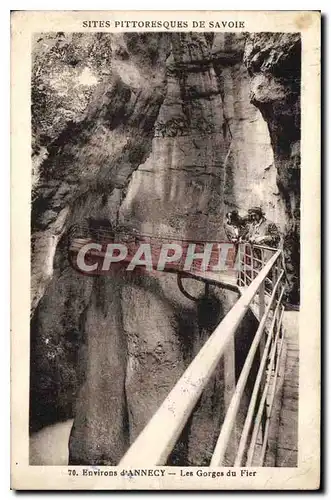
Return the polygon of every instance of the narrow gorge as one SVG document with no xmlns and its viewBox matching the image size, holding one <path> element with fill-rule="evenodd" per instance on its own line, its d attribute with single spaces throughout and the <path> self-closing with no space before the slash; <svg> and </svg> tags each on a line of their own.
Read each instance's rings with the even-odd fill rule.
<svg viewBox="0 0 331 500">
<path fill-rule="evenodd" d="M 237 300 L 236 293 L 211 285 L 207 295 L 203 283 L 192 279 L 185 280 L 185 287 L 196 300 L 192 301 L 180 292 L 175 274 L 137 275 L 127 272 L 94 277 L 80 275 L 69 265 L 68 250 L 71 228 L 76 225 L 106 223 L 115 231 L 119 227 L 160 237 L 170 235 L 182 240 L 225 241 L 224 220 L 226 212 L 236 209 L 244 213 L 253 206 L 261 206 L 268 219 L 276 223 L 282 233 L 288 281 L 286 293 L 288 304 L 298 305 L 300 297 L 300 93 L 301 43 L 299 34 L 287 33 L 131 33 L 51 33 L 35 36 L 32 85 L 33 182 L 31 228 L 31 321 L 30 432 L 34 433 L 48 425 L 74 418 L 69 445 L 70 464 L 116 465 L 212 332 Z M 208 465 L 224 415 L 224 366 L 221 362 L 198 403 L 168 462 L 173 465 Z M 253 314 L 247 314 L 236 341 L 237 376 L 249 348 L 256 326 Z M 250 394 L 251 384 L 249 379 L 246 391 Z"/>
</svg>

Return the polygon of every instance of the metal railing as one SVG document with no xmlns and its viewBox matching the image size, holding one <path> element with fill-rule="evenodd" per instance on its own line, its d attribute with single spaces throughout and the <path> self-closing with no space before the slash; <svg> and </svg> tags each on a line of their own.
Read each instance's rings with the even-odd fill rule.
<svg viewBox="0 0 331 500">
<path fill-rule="evenodd" d="M 239 377 L 236 383 L 234 374 L 225 373 L 225 377 L 232 378 L 235 383 L 211 460 L 210 466 L 220 466 L 224 464 L 224 460 L 236 422 L 241 401 L 256 354 L 259 348 L 260 358 L 258 370 L 240 439 L 232 466 L 251 465 L 257 461 L 259 465 L 263 465 L 267 448 L 271 414 L 274 400 L 281 353 L 283 344 L 282 327 L 284 284 L 284 275 L 282 251 L 268 247 L 245 244 L 241 244 L 238 249 L 241 265 L 238 274 L 238 286 L 241 296 L 211 335 L 143 430 L 121 460 L 120 466 L 149 466 L 165 464 L 203 391 L 221 359 L 229 355 L 229 345 L 232 349 L 231 356 L 235 356 L 233 341 L 238 327 L 250 308 L 260 322 Z M 258 459 L 254 458 L 258 450 Z M 231 443 L 232 447 L 238 443 Z"/>
</svg>

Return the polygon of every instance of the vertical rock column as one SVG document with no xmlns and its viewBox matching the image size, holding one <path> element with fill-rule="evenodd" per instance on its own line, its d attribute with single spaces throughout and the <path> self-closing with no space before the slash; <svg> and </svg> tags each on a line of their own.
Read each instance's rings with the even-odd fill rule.
<svg viewBox="0 0 331 500">
<path fill-rule="evenodd" d="M 74 426 L 70 441 L 70 460 L 74 463 L 117 463 L 127 443 L 124 380 L 126 365 L 126 346 L 121 325 L 121 306 L 117 280 L 84 278 L 70 269 L 66 258 L 67 247 L 58 243 L 65 241 L 67 228 L 73 223 L 85 222 L 86 217 L 107 218 L 106 209 L 112 210 L 115 204 L 111 200 L 113 193 L 126 186 L 133 171 L 145 160 L 151 148 L 154 124 L 165 95 L 165 62 L 169 52 L 169 35 L 164 33 L 150 34 L 127 33 L 119 35 L 83 37 L 57 44 L 61 34 L 54 34 L 55 44 L 41 53 L 36 73 L 39 79 L 34 85 L 34 95 L 43 98 L 44 107 L 33 109 L 34 117 L 48 122 L 48 141 L 44 137 L 43 147 L 47 149 L 38 166 L 32 204 L 32 312 L 34 316 L 31 325 L 31 393 L 35 402 L 31 407 L 31 428 L 38 428 L 57 419 L 71 417 L 78 376 L 82 385 L 77 401 Z M 79 90 L 77 81 L 90 74 L 94 75 L 85 100 L 78 99 L 81 105 L 78 111 L 74 105 L 69 112 L 60 108 L 54 114 L 62 119 L 53 124 L 54 100 L 66 105 L 62 90 L 70 89 L 69 95 Z M 100 51 L 103 62 L 100 72 L 91 68 L 87 54 Z M 36 126 L 36 144 L 40 142 L 41 129 Z M 50 87 L 46 94 L 42 89 L 47 80 Z M 52 395 L 42 401 L 48 390 L 52 390 Z M 109 220 L 113 220 L 114 214 L 108 213 Z M 48 50 L 55 56 L 53 61 Z"/>
<path fill-rule="evenodd" d="M 125 187 L 132 173 L 146 157 L 150 150 L 154 123 L 164 97 L 165 75 L 165 57 L 167 50 L 167 36 L 159 35 L 141 36 L 137 34 L 125 34 L 115 38 L 113 71 L 117 78 L 112 89 L 96 97 L 90 108 L 93 113 L 94 105 L 97 113 L 93 125 L 96 133 L 91 137 L 92 142 L 101 135 L 101 145 L 97 141 L 92 149 L 82 145 L 79 153 L 89 158 L 89 175 L 93 176 L 86 189 L 106 198 L 112 194 L 114 188 L 121 188 Z M 90 303 L 86 311 L 84 324 L 85 344 L 81 348 L 86 353 L 82 360 L 84 380 L 76 404 L 74 425 L 70 437 L 70 463 L 117 464 L 128 445 L 127 407 L 125 389 L 125 383 L 127 359 L 127 346 L 122 323 L 121 292 L 126 279 L 119 276 L 95 277 Z M 109 141 L 106 125 L 114 133 Z M 109 214 L 109 220 L 113 219 L 113 214 Z"/>
<path fill-rule="evenodd" d="M 174 34 L 172 36 L 172 53 L 167 61 L 167 93 L 157 120 L 151 154 L 133 175 L 124 201 L 120 210 L 120 220 L 125 225 L 132 226 L 139 231 L 156 235 L 207 240 L 223 239 L 223 217 L 224 163 L 229 147 L 229 137 L 223 131 L 223 107 L 217 79 L 210 57 L 210 49 L 203 34 Z M 122 294 L 124 328 L 128 341 L 128 361 L 126 389 L 130 426 L 130 441 L 134 440 L 216 326 L 224 314 L 221 302 L 226 297 L 212 290 L 208 298 L 204 297 L 204 285 L 190 280 L 185 280 L 186 289 L 200 301 L 191 302 L 179 291 L 175 275 L 160 273 L 151 277 L 141 277 L 125 284 Z M 206 390 L 170 459 L 171 464 L 208 464 L 218 432 L 223 409 L 223 376 L 221 365 Z"/>
<path fill-rule="evenodd" d="M 57 244 L 66 229 L 70 211 L 77 199 L 88 191 L 93 192 L 97 198 L 103 195 L 110 195 L 115 188 L 122 188 L 126 186 L 132 173 L 145 159 L 150 152 L 154 123 L 164 98 L 165 84 L 165 61 L 169 51 L 169 34 L 137 34 L 126 33 L 112 36 L 110 75 L 94 78 L 94 86 L 85 109 L 79 113 L 71 113 L 71 120 L 66 119 L 53 139 L 47 146 L 47 155 L 38 168 L 37 182 L 34 188 L 32 210 L 32 227 L 33 239 L 31 293 L 32 313 L 36 307 L 53 275 L 53 261 Z M 60 79 L 55 73 L 50 81 L 66 83 L 69 88 L 73 87 L 72 76 L 67 67 L 70 63 L 65 60 Z M 47 105 L 51 105 L 52 93 L 44 95 L 45 105 L 39 112 L 42 118 L 47 116 Z M 73 50 L 72 41 L 65 50 L 60 46 L 58 58 Z M 83 40 L 75 48 L 78 56 L 83 53 Z M 36 83 L 34 90 L 39 96 L 43 83 L 43 79 L 38 88 Z M 40 64 L 47 60 L 47 53 L 41 59 Z"/>
<path fill-rule="evenodd" d="M 289 299 L 292 303 L 299 303 L 300 247 L 300 122 L 301 42 L 300 33 L 261 33 L 250 35 L 245 45 L 244 61 L 248 69 L 251 79 L 251 101 L 261 112 L 268 125 L 277 171 L 277 183 L 284 205 L 287 218 L 284 241 L 284 248 L 290 282 Z"/>
<path fill-rule="evenodd" d="M 274 156 L 267 124 L 258 108 L 250 102 L 250 78 L 246 67 L 243 62 L 243 58 L 246 35 L 228 33 L 222 34 L 216 33 L 213 40 L 212 51 L 212 57 L 215 71 L 219 81 L 223 102 L 226 131 L 231 136 L 231 144 L 225 167 L 225 180 L 224 201 L 229 210 L 236 208 L 243 212 L 256 205 L 260 205 L 266 214 L 267 218 L 278 224 L 281 230 L 284 230 L 285 220 L 284 207 L 276 183 L 277 171 L 274 162 Z"/>
</svg>

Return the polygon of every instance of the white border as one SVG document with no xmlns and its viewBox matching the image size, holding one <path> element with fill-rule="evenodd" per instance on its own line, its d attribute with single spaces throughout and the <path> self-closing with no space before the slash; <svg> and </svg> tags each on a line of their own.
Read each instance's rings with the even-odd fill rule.
<svg viewBox="0 0 331 500">
<path fill-rule="evenodd" d="M 289 2 L 280 0 L 273 5 L 267 4 L 268 9 L 282 9 L 280 8 L 307 10 L 314 8 L 321 8 L 320 4 L 323 3 L 322 10 L 325 11 L 331 10 L 327 2 L 321 2 L 316 6 L 309 2 Z M 8 235 L 8 189 L 6 192 L 6 181 L 10 177 L 7 169 L 1 184 L 4 191 L 0 197 L 1 207 L 1 214 L 5 219 L 2 226 Z M 73 9 L 88 10 L 91 6 L 84 2 L 76 2 L 59 0 L 55 2 L 51 0 L 47 5 L 50 9 Z M 5 89 L 0 93 L 3 99 L 2 114 L 5 118 L 5 122 L 3 126 L 1 137 L 9 138 L 6 133 L 7 127 L 9 95 L 8 94 L 8 87 L 6 79 L 2 76 L 0 83 Z M 23 9 L 41 10 L 45 8 L 44 2 L 39 1 L 21 2 L 15 2 L 15 6 L 10 7 L 21 10 Z M 8 66 L 8 31 L 3 26 L 1 33 L 1 48 L 6 53 L 2 58 L 2 68 Z M 4 401 L 8 400 L 6 396 L 9 394 L 8 381 L 8 366 L 1 362 L 1 380 L 4 380 L 2 396 Z M 174 5 L 182 10 L 189 9 L 197 9 L 201 8 L 201 2 L 200 4 L 194 0 L 190 2 L 190 6 L 186 7 L 179 2 L 173 2 L 169 0 L 165 9 L 169 10 L 174 9 Z M 8 419 L 6 422 L 6 413 L 1 413 L 2 418 L 0 427 L 7 439 L 0 441 L 8 443 Z M 92 4 L 96 10 L 103 9 L 110 9 L 115 6 L 108 2 L 101 2 L 97 0 Z M 1 318 L 5 318 L 5 324 L 4 333 L 8 332 L 8 310 L 6 314 L 7 302 L 5 298 L 1 303 L 1 307 L 5 306 L 5 312 L 2 311 Z M 0 455 L 5 459 L 1 472 L 5 471 L 7 476 L 6 480 L 8 490 L 8 454 L 5 452 Z M 247 2 L 239 2 L 235 0 L 231 2 L 231 9 L 244 9 L 248 7 Z M 250 10 L 263 10 L 266 6 L 265 2 L 256 1 L 253 6 L 249 5 Z M 1 262 L 8 262 L 8 247 L 2 245 L 1 250 Z M 217 9 L 219 2 L 204 2 L 203 6 L 209 10 Z M 120 6 L 129 9 L 133 9 L 139 7 L 133 2 L 123 1 Z M 154 7 L 150 2 L 140 2 L 139 9 L 150 9 Z M 5 270 L 1 281 L 8 284 L 8 265 Z M 5 164 L 8 165 L 8 140 L 5 140 L 7 147 L 4 148 L 5 154 Z M 8 10 L 1 15 L 3 25 L 8 21 Z M 331 182 L 329 175 L 327 179 L 329 190 Z M 8 351 L 8 346 L 6 341 L 6 347 L 5 351 Z M 8 297 L 7 288 L 4 293 Z M 328 108 L 327 118 L 330 116 Z M 326 309 L 328 309 L 329 301 L 326 305 Z M 328 165 L 325 165 L 325 169 L 328 170 Z M 6 452 L 9 447 L 5 445 Z M 328 448 L 327 443 L 324 447 Z M 328 41 L 327 45 L 329 45 L 329 36 Z"/>
</svg>

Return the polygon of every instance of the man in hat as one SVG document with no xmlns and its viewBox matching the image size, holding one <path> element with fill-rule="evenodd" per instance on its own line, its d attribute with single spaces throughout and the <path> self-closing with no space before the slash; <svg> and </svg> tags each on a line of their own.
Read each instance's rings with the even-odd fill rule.
<svg viewBox="0 0 331 500">
<path fill-rule="evenodd" d="M 234 261 L 236 261 L 238 253 L 239 248 L 239 244 L 246 240 L 249 228 L 249 219 L 246 217 L 241 217 L 236 209 L 226 213 L 225 224 L 225 231 L 228 241 L 234 244 L 235 250 L 234 257 Z"/>
<path fill-rule="evenodd" d="M 279 231 L 275 223 L 267 220 L 261 208 L 259 207 L 254 207 L 248 210 L 248 215 L 250 223 L 246 241 L 254 245 L 260 245 L 274 248 L 278 248 L 281 240 Z M 262 261 L 266 262 L 271 256 L 269 250 L 253 247 L 253 249 L 246 249 L 246 255 L 248 255 L 248 264 L 252 264 L 249 258 L 251 251 L 253 258 L 253 266 L 256 271 L 259 271 L 262 267 Z M 266 282 L 266 286 L 271 292 L 271 281 L 272 277 L 271 273 Z M 256 273 L 248 271 L 248 275 L 251 272 L 251 278 L 256 277 Z"/>
<path fill-rule="evenodd" d="M 247 234 L 249 229 L 246 218 L 240 217 L 237 210 L 233 210 L 226 213 L 225 230 L 226 235 L 229 241 L 236 244 L 246 239 Z"/>
<path fill-rule="evenodd" d="M 258 245 L 264 245 L 275 248 L 279 247 L 280 241 L 280 234 L 276 224 L 272 222 L 267 220 L 261 208 L 259 207 L 254 207 L 248 210 L 248 214 L 251 222 L 247 235 L 247 239 L 250 243 Z"/>
</svg>

